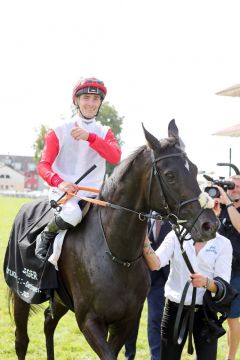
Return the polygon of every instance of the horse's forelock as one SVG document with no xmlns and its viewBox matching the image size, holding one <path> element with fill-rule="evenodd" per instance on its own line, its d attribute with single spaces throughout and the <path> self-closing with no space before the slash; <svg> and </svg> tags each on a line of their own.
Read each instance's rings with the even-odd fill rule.
<svg viewBox="0 0 240 360">
<path fill-rule="evenodd" d="M 170 137 L 168 138 L 164 138 L 160 140 L 161 149 L 165 150 L 166 149 L 172 147 L 177 144 L 178 139 L 174 137 Z"/>
</svg>

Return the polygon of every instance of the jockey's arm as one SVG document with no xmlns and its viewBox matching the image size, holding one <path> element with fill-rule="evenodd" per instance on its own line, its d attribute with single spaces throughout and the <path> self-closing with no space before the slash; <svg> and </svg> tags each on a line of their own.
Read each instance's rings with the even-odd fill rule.
<svg viewBox="0 0 240 360">
<path fill-rule="evenodd" d="M 121 158 L 121 149 L 112 131 L 109 129 L 104 139 L 96 135 L 97 134 L 90 133 L 89 137 L 87 141 L 89 142 L 89 146 L 93 149 L 106 160 L 110 163 L 113 164 L 118 164 Z"/>
<path fill-rule="evenodd" d="M 150 270 L 159 270 L 161 266 L 159 257 L 158 257 L 153 249 L 152 249 L 150 240 L 149 239 L 147 235 L 147 233 L 144 241 L 143 254 L 143 255 L 146 262 Z"/>
<path fill-rule="evenodd" d="M 45 139 L 44 146 L 41 159 L 37 166 L 38 172 L 39 175 L 47 182 L 49 186 L 53 186 L 58 187 L 59 184 L 63 182 L 63 178 L 62 180 L 54 171 L 53 172 L 52 165 L 57 156 L 59 152 L 59 142 L 57 137 L 54 131 L 52 130 L 51 130 L 46 134 Z"/>
</svg>

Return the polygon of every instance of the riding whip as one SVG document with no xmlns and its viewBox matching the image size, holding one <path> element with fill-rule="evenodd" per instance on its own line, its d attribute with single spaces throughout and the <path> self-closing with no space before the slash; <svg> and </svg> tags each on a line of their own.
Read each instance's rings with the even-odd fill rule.
<svg viewBox="0 0 240 360">
<path fill-rule="evenodd" d="M 28 229 L 22 236 L 19 240 L 19 244 L 29 233 L 42 219 L 52 208 L 51 206 L 50 208 L 45 211 L 35 223 L 31 225 Z M 95 164 L 89 168 L 75 183 L 76 184 L 77 184 L 86 177 L 89 173 L 93 171 L 97 166 Z M 66 192 L 61 195 L 61 197 L 55 202 L 57 203 L 67 194 Z"/>
</svg>

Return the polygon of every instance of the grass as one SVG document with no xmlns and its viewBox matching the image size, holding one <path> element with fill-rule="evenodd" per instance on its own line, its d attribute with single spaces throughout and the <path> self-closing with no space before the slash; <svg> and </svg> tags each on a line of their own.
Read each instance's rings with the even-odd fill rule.
<svg viewBox="0 0 240 360">
<path fill-rule="evenodd" d="M 69 311 L 61 320 L 55 332 L 55 360 L 93 360 L 98 359 L 97 355 L 93 352 L 83 336 L 80 332 L 76 323 L 75 318 L 73 313 Z M 7 294 L 7 286 L 4 280 L 2 271 L 0 277 L 0 360 L 16 360 L 14 345 L 14 325 L 8 313 Z M 11 227 L 15 216 L 17 212 L 24 203 L 31 201 L 31 199 L 18 198 L 0 197 L 0 263 L 2 267 L 6 247 Z M 33 315 L 29 320 L 28 332 L 30 339 L 26 360 L 46 360 L 45 341 L 43 327 L 43 311 L 41 308 L 38 313 Z M 140 324 L 137 346 L 137 351 L 136 360 L 144 360 L 149 359 L 147 336 L 147 305 L 145 304 Z M 227 346 L 227 340 L 225 335 L 219 340 L 218 356 L 218 360 L 224 360 Z M 191 360 L 195 359 L 195 355 L 189 356 L 184 349 L 182 360 Z M 122 348 L 118 358 L 120 360 L 124 360 L 124 353 Z M 43 309 L 49 304 L 45 303 L 42 307 Z M 240 359 L 240 350 L 237 357 Z"/>
</svg>

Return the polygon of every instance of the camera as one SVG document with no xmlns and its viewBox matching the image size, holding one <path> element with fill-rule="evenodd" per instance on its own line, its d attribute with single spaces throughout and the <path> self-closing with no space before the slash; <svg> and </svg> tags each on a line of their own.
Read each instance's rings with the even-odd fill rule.
<svg viewBox="0 0 240 360">
<path fill-rule="evenodd" d="M 235 186 L 234 182 L 230 181 L 222 180 L 215 180 L 208 176 L 204 175 L 204 176 L 207 180 L 212 182 L 212 185 L 216 185 L 222 188 L 223 188 L 224 191 L 231 190 L 235 188 Z M 220 196 L 220 194 L 219 189 L 213 186 L 207 186 L 209 187 L 205 187 L 204 191 L 208 193 L 210 197 L 215 198 L 219 198 Z"/>
</svg>

